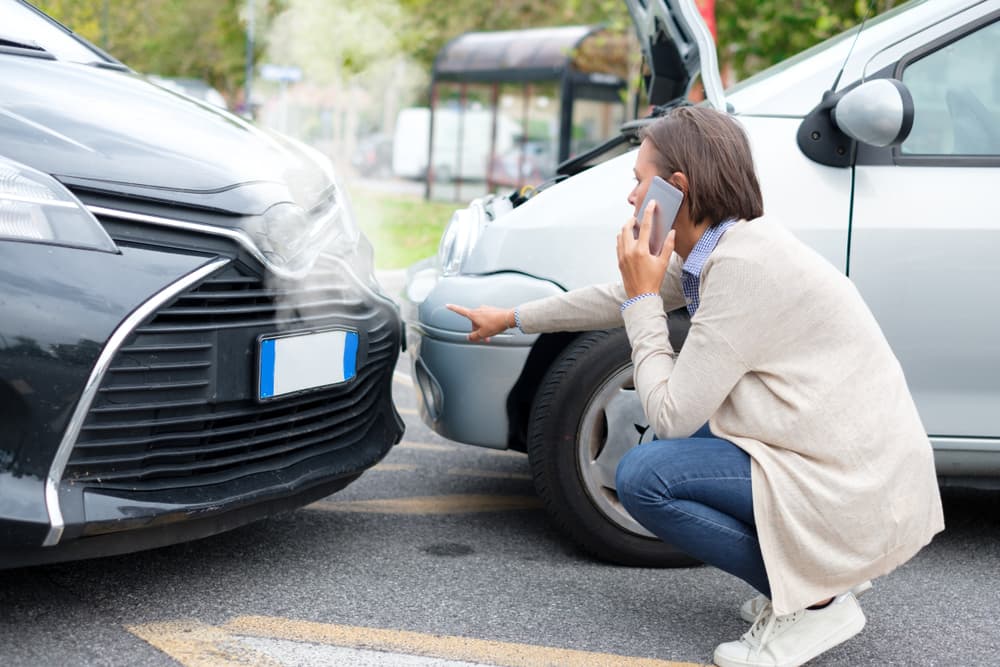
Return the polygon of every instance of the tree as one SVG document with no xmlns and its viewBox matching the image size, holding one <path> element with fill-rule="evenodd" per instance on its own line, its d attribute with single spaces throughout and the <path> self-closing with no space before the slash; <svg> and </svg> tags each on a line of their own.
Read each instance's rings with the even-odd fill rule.
<svg viewBox="0 0 1000 667">
<path fill-rule="evenodd" d="M 624 0 L 564 0 L 552 4 L 520 0 L 460 0 L 450 3 L 433 0 L 253 0 L 257 8 L 257 59 L 267 52 L 269 57 L 301 65 L 313 79 L 347 81 L 380 69 L 394 71 L 400 59 L 412 61 L 428 73 L 437 54 L 447 41 L 471 30 L 505 30 L 571 24 L 602 24 L 620 30 L 633 30 Z M 244 84 L 246 27 L 242 14 L 248 0 L 32 0 L 41 9 L 138 71 L 170 76 L 188 76 L 204 79 L 233 99 Z M 864 0 L 716 0 L 720 61 L 731 65 L 738 77 L 745 77 L 858 23 L 869 6 Z M 896 0 L 872 0 L 875 13 L 890 8 Z"/>
<path fill-rule="evenodd" d="M 241 0 L 34 0 L 35 6 L 138 71 L 172 77 L 192 77 L 206 80 L 232 100 L 244 82 L 246 26 L 240 14 L 246 3 Z M 264 1 L 258 14 L 262 26 L 281 7 L 276 1 Z"/>
<path fill-rule="evenodd" d="M 716 5 L 716 13 L 720 61 L 730 63 L 738 78 L 743 78 L 804 50 L 817 43 L 858 24 L 870 6 L 861 0 L 719 0 Z M 872 1 L 873 14 L 884 11 L 894 4 L 893 0 Z"/>
<path fill-rule="evenodd" d="M 403 19 L 399 6 L 390 1 L 373 3 L 366 0 L 289 0 L 274 19 L 267 36 L 267 54 L 275 62 L 300 65 L 309 79 L 319 82 L 345 81 L 365 72 L 375 65 L 395 59 L 401 52 L 399 29 Z"/>
</svg>

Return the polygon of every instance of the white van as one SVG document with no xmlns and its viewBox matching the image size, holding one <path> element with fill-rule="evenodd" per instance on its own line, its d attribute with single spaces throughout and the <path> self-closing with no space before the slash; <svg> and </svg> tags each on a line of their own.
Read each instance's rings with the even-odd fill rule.
<svg viewBox="0 0 1000 667">
<path fill-rule="evenodd" d="M 489 109 L 461 109 L 442 107 L 434 110 L 434 150 L 433 175 L 436 182 L 448 182 L 457 177 L 467 180 L 485 180 L 491 153 L 491 142 L 493 127 L 493 112 Z M 393 142 L 392 168 L 395 175 L 403 178 L 420 179 L 425 178 L 428 164 L 431 124 L 431 109 L 424 107 L 402 108 L 397 117 Z M 509 150 L 521 133 L 521 125 L 503 114 L 498 114 L 495 151 L 498 156 Z"/>
</svg>

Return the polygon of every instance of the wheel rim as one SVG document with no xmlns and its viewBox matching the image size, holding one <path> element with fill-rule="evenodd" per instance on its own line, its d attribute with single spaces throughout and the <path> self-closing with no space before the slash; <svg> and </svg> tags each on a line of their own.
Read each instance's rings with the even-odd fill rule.
<svg viewBox="0 0 1000 667">
<path fill-rule="evenodd" d="M 652 440 L 653 436 L 634 388 L 632 366 L 628 365 L 618 370 L 597 388 L 585 411 L 576 442 L 580 475 L 588 496 L 603 515 L 615 525 L 628 532 L 650 538 L 656 538 L 630 516 L 619 501 L 615 486 L 615 476 L 618 464 L 626 452 L 638 444 Z"/>
</svg>

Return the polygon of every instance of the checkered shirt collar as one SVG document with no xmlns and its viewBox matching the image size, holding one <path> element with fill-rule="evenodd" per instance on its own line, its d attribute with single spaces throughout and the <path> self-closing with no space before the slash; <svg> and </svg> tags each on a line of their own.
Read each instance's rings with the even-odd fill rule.
<svg viewBox="0 0 1000 667">
<path fill-rule="evenodd" d="M 735 219 L 728 219 L 704 231 L 701 237 L 684 262 L 682 269 L 681 283 L 689 314 L 693 317 L 700 305 L 700 297 L 699 293 L 701 272 L 704 264 L 726 230 L 738 221 Z"/>
<path fill-rule="evenodd" d="M 684 262 L 682 271 L 700 280 L 700 275 L 705 262 L 726 230 L 738 221 L 735 219 L 729 219 L 705 230 L 701 237 Z"/>
</svg>

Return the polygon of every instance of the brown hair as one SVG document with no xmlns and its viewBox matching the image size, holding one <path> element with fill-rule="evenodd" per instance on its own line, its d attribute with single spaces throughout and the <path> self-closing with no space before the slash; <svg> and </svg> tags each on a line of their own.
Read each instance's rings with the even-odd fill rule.
<svg viewBox="0 0 1000 667">
<path fill-rule="evenodd" d="M 752 219 L 763 216 L 762 194 L 755 171 L 748 139 L 741 125 L 727 114 L 702 106 L 683 106 L 672 109 L 668 114 L 642 129 L 639 134 L 640 139 L 650 141 L 656 150 L 654 160 L 660 176 L 666 179 L 673 173 L 679 171 L 687 177 L 689 188 L 686 198 L 691 219 L 696 224 L 707 218 L 713 226 L 729 218 Z"/>
</svg>

